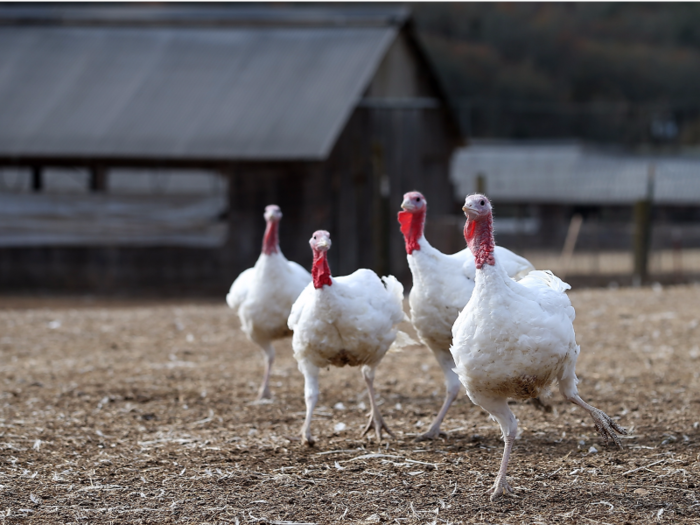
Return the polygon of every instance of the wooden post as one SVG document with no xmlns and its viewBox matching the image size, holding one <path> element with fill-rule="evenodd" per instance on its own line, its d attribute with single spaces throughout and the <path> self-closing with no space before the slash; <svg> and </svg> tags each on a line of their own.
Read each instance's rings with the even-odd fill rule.
<svg viewBox="0 0 700 525">
<path fill-rule="evenodd" d="M 676 282 L 681 283 L 683 282 L 683 267 L 682 238 L 682 234 L 678 228 L 674 228 L 673 233 L 673 269 L 675 277 Z"/>
<path fill-rule="evenodd" d="M 32 171 L 31 188 L 33 192 L 39 192 L 44 188 L 43 179 L 42 166 L 33 166 Z"/>
<path fill-rule="evenodd" d="M 476 193 L 480 194 L 485 195 L 486 191 L 486 180 L 485 176 L 482 172 L 478 172 L 476 176 Z"/>
<path fill-rule="evenodd" d="M 647 185 L 647 194 L 645 198 L 635 202 L 634 209 L 635 235 L 634 236 L 634 263 L 633 286 L 640 286 L 648 281 L 648 264 L 651 236 L 651 217 L 654 186 L 655 170 L 655 166 L 652 162 L 649 166 Z"/>
<path fill-rule="evenodd" d="M 560 258 L 561 263 L 560 278 L 564 279 L 567 275 L 572 257 L 579 234 L 583 219 L 580 214 L 576 214 L 572 217 Z"/>
<path fill-rule="evenodd" d="M 388 176 L 385 171 L 383 149 L 381 144 L 377 143 L 373 145 L 372 163 L 373 171 L 373 215 L 372 228 L 374 255 L 374 270 L 379 276 L 388 275 L 390 266 L 389 261 L 390 250 L 389 245 L 389 199 L 390 189 Z"/>
<path fill-rule="evenodd" d="M 92 167 L 90 175 L 90 192 L 105 192 L 107 189 L 107 170 L 105 166 L 97 165 Z"/>
</svg>

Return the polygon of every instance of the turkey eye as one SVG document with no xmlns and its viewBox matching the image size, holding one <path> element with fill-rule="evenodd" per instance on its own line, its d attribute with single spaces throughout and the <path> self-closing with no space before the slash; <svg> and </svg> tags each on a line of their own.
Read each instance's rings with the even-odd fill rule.
<svg viewBox="0 0 700 525">
<path fill-rule="evenodd" d="M 485 204 L 484 200 L 481 200 L 480 202 L 480 206 L 481 204 L 482 206 Z"/>
</svg>

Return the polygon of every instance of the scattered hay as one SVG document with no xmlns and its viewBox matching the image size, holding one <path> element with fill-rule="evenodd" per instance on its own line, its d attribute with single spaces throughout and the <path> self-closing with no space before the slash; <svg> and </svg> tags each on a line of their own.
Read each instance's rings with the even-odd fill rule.
<svg viewBox="0 0 700 525">
<path fill-rule="evenodd" d="M 154 304 L 147 306 L 72 302 L 32 303 L 24 298 L 16 309 L 7 298 L 0 313 L 0 521 L 8 523 L 24 521 L 54 523 L 254 523 L 282 525 L 344 523 L 644 523 L 697 523 L 700 518 L 700 428 L 700 369 L 697 348 L 700 337 L 700 289 L 690 286 L 648 290 L 586 290 L 570 294 L 577 309 L 576 329 L 582 349 L 578 370 L 582 397 L 616 418 L 631 431 L 621 452 L 602 445 L 587 414 L 554 394 L 550 400 L 554 412 L 546 414 L 523 402 L 512 405 L 523 430 L 509 465 L 510 480 L 520 498 L 491 504 L 485 492 L 494 481 L 502 450 L 498 426 L 461 395 L 444 423 L 449 437 L 418 446 L 412 441 L 417 423 L 428 424 L 443 400 L 443 378 L 429 350 L 412 345 L 387 355 L 377 371 L 377 387 L 387 422 L 398 436 L 380 443 L 357 438 L 366 418 L 365 387 L 359 374 L 337 368 L 321 374 L 321 405 L 314 426 L 318 441 L 314 449 L 300 446 L 299 434 L 304 412 L 303 380 L 291 355 L 290 341 L 280 343 L 271 382 L 273 402 L 252 405 L 262 370 L 260 351 L 243 337 L 225 304 Z"/>
</svg>

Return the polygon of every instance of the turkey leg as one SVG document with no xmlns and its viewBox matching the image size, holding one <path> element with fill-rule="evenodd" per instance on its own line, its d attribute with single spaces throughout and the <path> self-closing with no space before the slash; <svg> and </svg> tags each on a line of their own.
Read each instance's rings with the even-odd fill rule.
<svg viewBox="0 0 700 525">
<path fill-rule="evenodd" d="M 449 352 L 434 352 L 437 359 L 442 369 L 445 379 L 446 392 L 444 402 L 439 412 L 426 432 L 418 436 L 415 440 L 416 442 L 435 439 L 440 435 L 446 433 L 441 431 L 440 427 L 451 405 L 454 401 L 459 393 L 461 384 L 457 375 L 453 370 L 455 365 L 453 360 Z"/>
<path fill-rule="evenodd" d="M 262 382 L 259 388 L 256 401 L 260 401 L 264 399 L 271 399 L 271 394 L 269 388 L 269 382 L 271 371 L 275 356 L 275 352 L 272 343 L 268 342 L 263 344 L 258 343 L 264 353 L 265 363 L 265 369 Z"/>
<path fill-rule="evenodd" d="M 365 364 L 362 368 L 362 373 L 367 385 L 371 407 L 371 411 L 368 422 L 361 435 L 361 436 L 365 436 L 373 426 L 378 440 L 381 441 L 382 437 L 382 429 L 386 430 L 389 435 L 395 437 L 393 433 L 385 423 L 381 415 L 375 400 L 375 394 L 373 386 L 374 375 L 375 369 Z"/>
<path fill-rule="evenodd" d="M 301 361 L 298 366 L 305 379 L 305 391 L 306 415 L 304 423 L 301 430 L 302 443 L 312 447 L 316 441 L 311 435 L 310 428 L 313 412 L 318 400 L 319 387 L 318 382 L 319 368 L 305 361 Z"/>
<path fill-rule="evenodd" d="M 594 407 L 588 404 L 581 399 L 577 393 L 575 395 L 568 397 L 569 401 L 580 406 L 589 412 L 594 421 L 596 428 L 601 435 L 606 446 L 611 438 L 619 448 L 623 448 L 621 441 L 617 434 L 626 435 L 627 431 L 601 410 Z"/>
<path fill-rule="evenodd" d="M 498 398 L 473 396 L 472 400 L 491 414 L 491 415 L 498 423 L 501 429 L 505 444 L 501 464 L 494 485 L 488 491 L 491 495 L 489 500 L 493 501 L 503 496 L 514 496 L 513 490 L 507 481 L 506 475 L 509 459 L 517 432 L 517 421 L 514 415 L 508 406 L 506 398 Z"/>
</svg>

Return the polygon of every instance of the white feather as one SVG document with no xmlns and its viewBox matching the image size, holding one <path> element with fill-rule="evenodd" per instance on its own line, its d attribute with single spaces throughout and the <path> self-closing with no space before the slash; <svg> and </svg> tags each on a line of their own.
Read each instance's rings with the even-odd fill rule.
<svg viewBox="0 0 700 525">
<path fill-rule="evenodd" d="M 474 280 L 476 272 L 474 257 L 468 248 L 451 255 L 444 254 L 431 246 L 422 236 L 419 240 L 420 249 L 407 256 L 413 279 L 413 286 L 409 295 L 409 302 L 411 310 L 411 321 L 422 342 L 435 351 L 448 352 L 452 338 L 452 327 L 460 312 L 468 302 L 474 288 Z M 495 256 L 507 269 L 507 273 L 512 277 L 525 275 L 535 268 L 525 259 L 504 248 L 496 247 Z"/>
<path fill-rule="evenodd" d="M 238 313 L 241 324 L 241 328 L 252 341 L 264 343 L 288 335 L 287 321 L 292 305 L 306 285 L 311 281 L 311 274 L 295 262 L 287 260 L 280 251 L 271 255 L 261 254 L 254 267 L 246 270 L 234 281 L 227 297 L 227 304 Z"/>
<path fill-rule="evenodd" d="M 460 379 L 473 401 L 481 395 L 500 395 L 518 398 L 533 397 L 556 379 L 562 380 L 566 374 L 572 374 L 579 351 L 573 327 L 574 310 L 565 292 L 568 286 L 549 272 L 534 271 L 518 283 L 510 279 L 496 258 L 496 265 L 484 265 L 483 270 L 477 275 L 475 289 L 453 327 L 453 344 L 451 351 Z M 531 382 L 532 391 L 524 392 L 523 377 Z"/>
<path fill-rule="evenodd" d="M 293 306 L 288 321 L 289 328 L 294 331 L 293 344 L 295 358 L 299 361 L 309 361 L 319 368 L 330 365 L 341 366 L 377 365 L 396 337 L 395 325 L 405 319 L 402 307 L 403 287 L 393 276 L 384 277 L 381 281 L 372 270 L 360 269 L 347 276 L 332 277 L 332 285 L 316 289 L 310 283 L 303 291 Z"/>
</svg>

